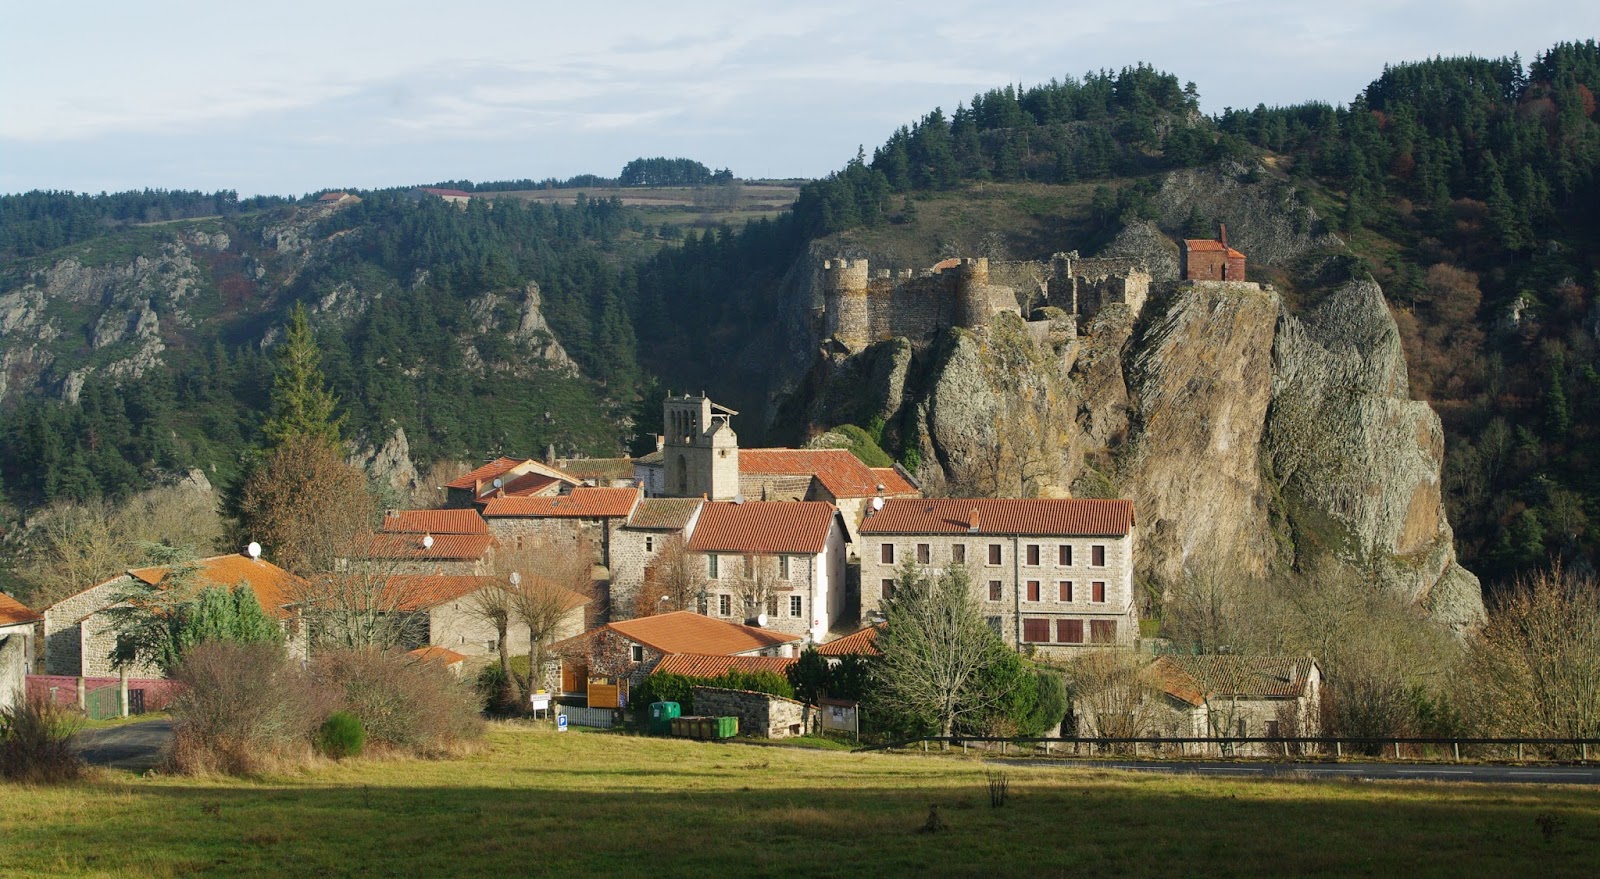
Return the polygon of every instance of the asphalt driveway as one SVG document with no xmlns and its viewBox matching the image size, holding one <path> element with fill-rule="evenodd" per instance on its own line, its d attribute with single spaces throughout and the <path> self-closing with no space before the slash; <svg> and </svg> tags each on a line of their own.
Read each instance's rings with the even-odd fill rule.
<svg viewBox="0 0 1600 879">
<path fill-rule="evenodd" d="M 72 739 L 72 748 L 91 764 L 135 771 L 144 771 L 154 767 L 161 761 L 164 749 L 173 736 L 171 719 L 159 718 L 114 726 L 80 731 Z"/>
</svg>

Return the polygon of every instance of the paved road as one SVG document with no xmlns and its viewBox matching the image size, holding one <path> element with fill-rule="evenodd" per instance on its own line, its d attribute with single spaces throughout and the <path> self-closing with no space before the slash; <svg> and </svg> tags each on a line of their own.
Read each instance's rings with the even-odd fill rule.
<svg viewBox="0 0 1600 879">
<path fill-rule="evenodd" d="M 148 770 L 160 762 L 163 749 L 172 736 L 172 725 L 169 719 L 154 719 L 146 721 L 80 731 L 73 739 L 72 746 L 86 761 L 92 764 L 136 771 Z"/>
<path fill-rule="evenodd" d="M 1251 763 L 1017 759 L 998 758 L 986 762 L 1035 767 L 1071 769 L 1114 769 L 1130 771 L 1244 777 L 1268 777 L 1272 776 L 1473 782 L 1600 785 L 1600 766 L 1413 765 L 1378 763 Z"/>
</svg>

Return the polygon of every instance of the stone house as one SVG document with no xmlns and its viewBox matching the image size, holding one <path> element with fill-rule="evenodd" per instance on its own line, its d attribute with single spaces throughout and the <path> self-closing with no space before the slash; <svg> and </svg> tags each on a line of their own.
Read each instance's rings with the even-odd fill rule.
<svg viewBox="0 0 1600 879">
<path fill-rule="evenodd" d="M 853 546 L 858 544 L 858 527 L 872 498 L 921 498 L 921 492 L 905 472 L 897 467 L 869 468 L 855 455 L 844 449 L 794 449 L 772 448 L 742 450 L 740 461 L 740 494 L 748 500 L 802 500 L 827 502 L 839 508 Z"/>
<path fill-rule="evenodd" d="M 704 559 L 706 579 L 705 600 L 699 609 L 711 617 L 743 620 L 800 636 L 812 643 L 822 642 L 835 622 L 846 616 L 845 564 L 849 537 L 838 509 L 829 503 L 808 501 L 753 501 L 705 504 L 687 545 L 691 555 Z"/>
<path fill-rule="evenodd" d="M 498 654 L 498 630 L 479 609 L 477 596 L 485 590 L 503 588 L 499 578 L 488 576 L 433 575 L 429 576 L 400 576 L 389 578 L 386 584 L 396 611 L 411 617 L 405 648 L 409 649 L 442 648 L 460 654 L 471 664 L 480 665 Z M 564 640 L 584 631 L 588 598 L 557 586 L 547 585 L 564 594 L 569 609 L 552 640 Z M 529 655 L 531 646 L 529 627 L 514 618 L 507 626 L 507 649 L 512 656 Z"/>
<path fill-rule="evenodd" d="M 114 605 L 115 597 L 132 587 L 135 581 L 158 587 L 168 578 L 169 567 L 149 567 L 132 570 L 62 600 L 44 610 L 45 668 L 46 674 L 91 677 L 115 674 L 109 657 L 117 641 L 106 610 Z M 305 631 L 296 622 L 290 607 L 307 586 L 303 579 L 266 561 L 241 554 L 228 554 L 198 560 L 198 582 L 205 586 L 218 586 L 230 590 L 241 584 L 250 588 L 268 616 L 278 620 L 287 635 L 291 655 L 305 657 Z M 159 671 L 149 666 L 129 669 L 132 677 L 160 677 Z"/>
<path fill-rule="evenodd" d="M 531 458 L 501 457 L 457 478 L 446 484 L 447 506 L 454 508 L 466 508 L 482 506 L 495 497 L 552 497 L 582 485 L 582 481 Z"/>
<path fill-rule="evenodd" d="M 759 692 L 698 686 L 691 688 L 695 714 L 699 716 L 732 716 L 738 718 L 738 735 L 745 737 L 774 739 L 803 735 L 811 725 L 811 712 L 805 704 L 796 700 Z"/>
<path fill-rule="evenodd" d="M 1183 656 L 1174 655 L 1158 657 L 1146 673 L 1168 709 L 1157 735 L 1210 738 L 1317 736 L 1320 730 L 1322 677 L 1319 665 L 1310 657 L 1295 658 L 1230 655 Z M 1262 755 L 1281 752 L 1265 742 L 1235 746 L 1234 753 Z"/>
<path fill-rule="evenodd" d="M 692 533 L 704 501 L 694 498 L 645 498 L 641 499 L 619 529 L 612 536 L 610 559 L 610 608 L 613 619 L 633 616 L 633 604 L 646 577 L 650 566 L 668 546 L 684 544 Z"/>
<path fill-rule="evenodd" d="M 664 658 L 676 654 L 711 656 L 779 657 L 796 655 L 799 636 L 712 618 L 689 611 L 675 612 L 609 623 L 552 645 L 551 652 L 559 657 L 559 692 L 566 697 L 587 699 L 590 707 L 623 707 L 629 687 L 653 671 Z"/>
<path fill-rule="evenodd" d="M 634 459 L 630 457 L 616 458 L 566 458 L 556 459 L 554 466 L 564 473 L 590 487 L 615 488 L 630 488 L 638 485 L 634 473 Z"/>
<path fill-rule="evenodd" d="M 907 562 L 925 569 L 964 565 L 990 624 L 1009 643 L 1049 655 L 1067 656 L 1089 647 L 1132 647 L 1137 635 L 1137 612 L 1133 587 L 1134 521 L 1132 501 L 1091 499 L 890 499 L 861 525 L 861 612 L 866 619 L 881 617 L 881 603 L 891 595 L 900 566 Z"/>
<path fill-rule="evenodd" d="M 1185 239 L 1180 244 L 1181 279 L 1192 281 L 1225 281 L 1242 282 L 1246 280 L 1246 256 L 1227 245 L 1226 225 L 1222 225 L 1218 239 Z"/>
<path fill-rule="evenodd" d="M 0 592 L 0 644 L 14 643 L 21 652 L 24 675 L 33 673 L 36 660 L 36 628 L 44 619 L 43 615 L 32 610 L 7 594 Z M 0 705 L 6 704 L 0 700 Z"/>
<path fill-rule="evenodd" d="M 664 450 L 665 435 L 657 435 L 654 451 L 633 460 L 633 475 L 635 484 L 643 489 L 646 497 L 661 497 L 665 495 L 665 473 L 664 466 L 665 454 Z"/>
<path fill-rule="evenodd" d="M 457 508 L 453 509 L 403 510 L 388 509 L 380 526 L 382 532 L 389 533 L 446 535 L 444 534 L 489 534 L 488 526 L 476 508 Z"/>
<path fill-rule="evenodd" d="M 492 536 L 509 550 L 520 550 L 543 540 L 570 540 L 576 542 L 580 535 L 587 538 L 595 553 L 595 562 L 610 569 L 613 535 L 632 514 L 642 497 L 642 492 L 636 488 L 609 488 L 579 487 L 560 497 L 494 498 L 485 505 L 483 514 Z"/>
<path fill-rule="evenodd" d="M 438 534 L 385 531 L 371 535 L 359 557 L 343 560 L 341 564 L 358 565 L 367 570 L 394 575 L 486 575 L 493 571 L 495 547 L 494 537 L 488 533 L 456 534 Z"/>
</svg>

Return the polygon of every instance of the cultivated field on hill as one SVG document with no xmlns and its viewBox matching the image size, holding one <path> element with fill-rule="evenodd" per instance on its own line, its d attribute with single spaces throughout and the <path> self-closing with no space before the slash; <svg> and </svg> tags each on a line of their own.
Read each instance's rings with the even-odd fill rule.
<svg viewBox="0 0 1600 879">
<path fill-rule="evenodd" d="M 1591 875 L 1600 841 L 1600 790 L 1515 786 L 1231 780 L 1007 767 L 1011 800 L 1002 808 L 990 807 L 986 764 L 958 757 L 858 754 L 498 726 L 485 754 L 452 761 L 373 760 L 326 767 L 310 774 L 249 780 L 146 777 L 104 771 L 89 782 L 59 789 L 0 789 L 0 875 L 16 876 L 609 875 L 1227 875 Z M 947 830 L 919 833 L 935 804 Z"/>
</svg>

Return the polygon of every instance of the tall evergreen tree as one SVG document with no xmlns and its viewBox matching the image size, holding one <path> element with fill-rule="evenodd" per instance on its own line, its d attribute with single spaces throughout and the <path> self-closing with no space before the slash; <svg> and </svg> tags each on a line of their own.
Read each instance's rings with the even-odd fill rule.
<svg viewBox="0 0 1600 879">
<path fill-rule="evenodd" d="M 277 354 L 272 399 L 272 415 L 262 428 L 269 445 L 276 447 L 296 438 L 305 437 L 336 445 L 340 438 L 342 416 L 336 415 L 337 400 L 325 386 L 325 380 L 320 368 L 320 356 L 305 307 L 297 302 L 285 331 L 285 338 Z"/>
</svg>

